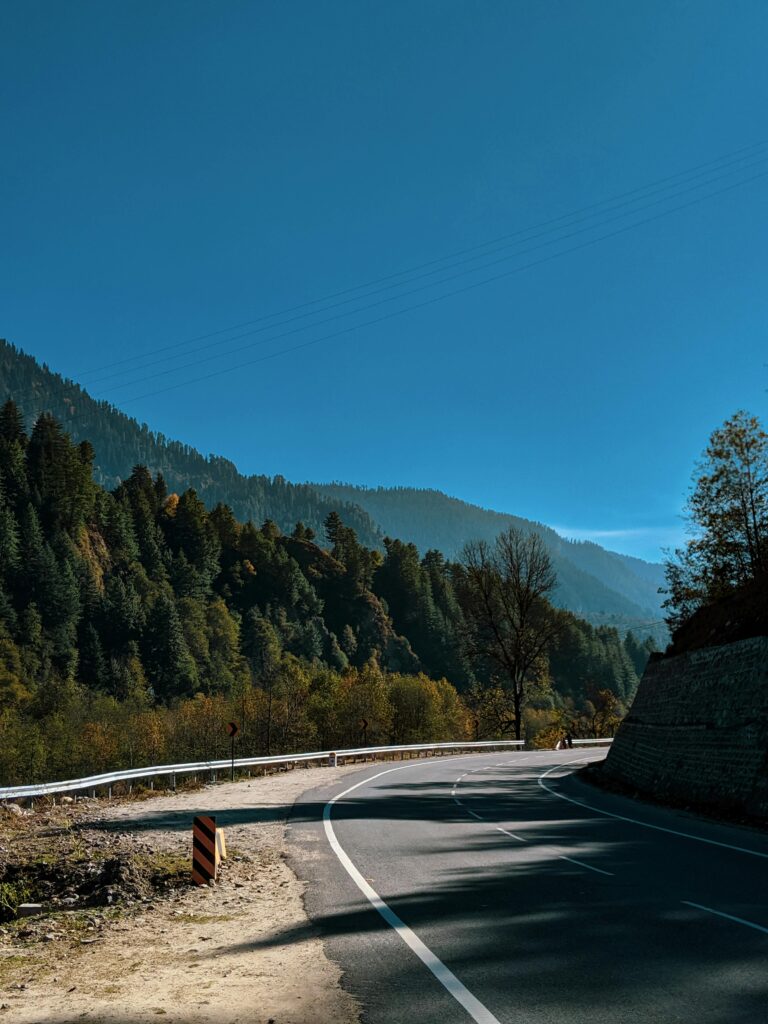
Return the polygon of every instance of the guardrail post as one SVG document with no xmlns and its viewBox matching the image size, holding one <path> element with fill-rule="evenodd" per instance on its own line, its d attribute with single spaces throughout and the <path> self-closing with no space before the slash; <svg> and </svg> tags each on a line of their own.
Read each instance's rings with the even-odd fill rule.
<svg viewBox="0 0 768 1024">
<path fill-rule="evenodd" d="M 173 792 L 175 793 L 176 791 L 176 774 L 172 772 L 171 779 L 171 787 Z"/>
</svg>

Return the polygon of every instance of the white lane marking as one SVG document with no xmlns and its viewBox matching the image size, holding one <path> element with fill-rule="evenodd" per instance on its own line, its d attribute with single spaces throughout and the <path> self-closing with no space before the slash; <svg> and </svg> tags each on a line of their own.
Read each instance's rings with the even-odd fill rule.
<svg viewBox="0 0 768 1024">
<path fill-rule="evenodd" d="M 331 809 L 334 804 L 358 788 L 386 774 L 408 768 L 425 766 L 424 765 L 408 765 L 386 770 L 362 780 L 331 799 L 324 807 L 323 822 L 326 836 L 333 851 L 348 874 L 371 904 L 444 987 L 467 1012 L 475 1024 L 500 1024 L 499 1020 L 477 999 L 426 945 L 394 912 L 360 873 L 337 839 L 331 821 Z"/>
<path fill-rule="evenodd" d="M 512 838 L 521 842 L 528 842 L 525 838 L 512 833 L 501 827 L 497 826 L 497 830 Z"/>
<path fill-rule="evenodd" d="M 598 868 L 579 860 L 562 855 L 559 855 L 559 859 L 564 860 L 579 866 L 601 874 L 613 877 L 615 873 Z"/>
<path fill-rule="evenodd" d="M 603 875 L 614 877 L 615 873 L 604 870 L 570 857 L 558 854 L 558 858 Z M 527 840 L 506 830 L 499 826 L 495 826 L 497 830 L 508 836 L 521 842 L 527 842 Z M 465 812 L 480 820 L 486 820 L 473 811 L 465 807 Z M 455 802 L 461 805 L 461 802 L 454 797 Z M 560 763 L 553 767 L 561 767 Z M 515 766 L 520 763 L 515 761 Z M 557 845 L 553 848 L 557 849 Z"/>
<path fill-rule="evenodd" d="M 683 900 L 681 902 L 689 906 L 712 914 L 743 925 L 763 933 L 768 934 L 768 928 L 762 926 L 744 919 L 710 908 L 704 906 L 694 902 Z"/>
<path fill-rule="evenodd" d="M 552 795 L 576 805 L 592 810 L 599 814 L 654 830 L 693 840 L 710 845 L 743 853 L 764 859 L 768 859 L 768 852 L 763 852 L 741 847 L 688 833 L 645 822 L 626 816 L 607 811 L 581 800 L 577 800 L 550 788 L 543 780 L 553 771 L 564 765 L 560 764 L 552 767 L 542 774 L 538 780 L 540 786 Z"/>
</svg>

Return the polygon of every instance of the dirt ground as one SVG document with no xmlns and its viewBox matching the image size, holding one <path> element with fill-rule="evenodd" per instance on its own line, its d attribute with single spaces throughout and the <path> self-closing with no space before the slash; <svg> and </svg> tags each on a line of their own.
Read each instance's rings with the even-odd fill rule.
<svg viewBox="0 0 768 1024">
<path fill-rule="evenodd" d="M 0 1018 L 19 1024 L 61 1024 L 80 1021 L 125 1024 L 163 1019 L 180 1024 L 353 1024 L 359 1020 L 359 1006 L 340 986 L 340 970 L 326 958 L 321 940 L 303 911 L 303 887 L 285 863 L 285 817 L 301 792 L 355 771 L 355 766 L 301 769 L 138 801 L 99 801 L 16 818 L 0 830 L 0 852 L 8 861 L 15 845 L 32 844 L 38 852 L 62 835 L 102 863 L 117 850 L 185 865 L 191 850 L 191 818 L 197 813 L 216 813 L 218 825 L 224 826 L 229 857 L 215 888 L 187 885 L 184 872 L 164 889 L 135 891 L 128 900 L 117 886 L 113 906 L 78 908 L 59 898 L 55 914 L 0 928 Z M 283 945 L 279 936 L 290 928 L 295 940 Z"/>
</svg>

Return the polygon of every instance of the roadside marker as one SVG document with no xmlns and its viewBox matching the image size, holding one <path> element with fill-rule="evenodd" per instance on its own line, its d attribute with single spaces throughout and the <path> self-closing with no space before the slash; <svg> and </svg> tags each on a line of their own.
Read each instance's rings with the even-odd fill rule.
<svg viewBox="0 0 768 1024">
<path fill-rule="evenodd" d="M 217 841 L 216 817 L 208 816 L 195 816 L 193 823 L 193 854 L 192 881 L 199 885 L 205 885 L 211 880 L 215 881 L 217 876 L 219 864 L 219 853 Z"/>
</svg>

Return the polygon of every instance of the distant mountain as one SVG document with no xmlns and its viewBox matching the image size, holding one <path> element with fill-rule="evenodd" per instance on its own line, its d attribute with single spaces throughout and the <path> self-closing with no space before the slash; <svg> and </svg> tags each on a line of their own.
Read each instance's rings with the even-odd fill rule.
<svg viewBox="0 0 768 1024">
<path fill-rule="evenodd" d="M 216 455 L 205 456 L 190 446 L 170 439 L 125 414 L 108 402 L 95 400 L 79 385 L 50 370 L 14 346 L 0 339 L 0 401 L 13 397 L 30 426 L 41 412 L 51 412 L 76 443 L 88 439 L 96 450 L 95 477 L 98 483 L 111 490 L 130 476 L 133 466 L 143 464 L 153 473 L 162 472 L 171 491 L 182 491 L 192 486 L 210 509 L 219 501 L 230 505 L 238 519 L 260 525 L 269 517 L 284 531 L 289 532 L 299 520 L 314 530 L 322 539 L 324 518 L 334 509 L 355 530 L 361 542 L 370 547 L 382 547 L 382 534 L 368 514 L 359 507 L 321 494 L 307 485 L 290 483 L 280 476 L 242 475 L 231 461 Z"/>
<path fill-rule="evenodd" d="M 556 603 L 596 623 L 613 624 L 666 640 L 665 627 L 646 628 L 646 624 L 661 620 L 658 586 L 663 583 L 662 567 L 607 551 L 596 544 L 564 540 L 550 528 L 515 516 L 483 509 L 435 491 L 406 488 L 365 489 L 343 484 L 293 484 L 280 476 L 242 475 L 230 460 L 216 455 L 205 456 L 187 444 L 166 438 L 105 401 L 96 401 L 80 385 L 66 379 L 7 342 L 0 340 L 0 401 L 13 397 L 30 425 L 41 412 L 51 412 L 75 441 L 89 440 L 95 447 L 95 477 L 102 486 L 112 489 L 128 478 L 134 465 L 143 464 L 153 473 L 161 472 L 173 492 L 193 487 L 209 508 L 220 502 L 230 505 L 238 519 L 259 524 L 270 518 L 286 533 L 300 520 L 323 539 L 323 524 L 330 511 L 336 510 L 367 547 L 382 548 L 384 534 L 415 543 L 422 553 L 433 547 L 454 558 L 469 538 L 493 539 L 510 525 L 540 531 L 553 557 L 559 581 Z"/>
<path fill-rule="evenodd" d="M 500 532 L 512 526 L 537 532 L 542 536 L 553 558 L 559 581 L 556 603 L 593 621 L 632 625 L 642 629 L 641 623 L 661 620 L 661 599 L 657 589 L 664 584 L 663 566 L 608 551 L 594 543 L 565 540 L 549 527 L 512 515 L 485 509 L 448 496 L 437 490 L 399 487 L 373 489 L 338 483 L 310 485 L 329 498 L 357 504 L 367 511 L 387 535 L 414 542 L 422 553 L 431 548 L 439 549 L 449 558 L 455 558 L 469 539 L 493 540 Z"/>
</svg>

